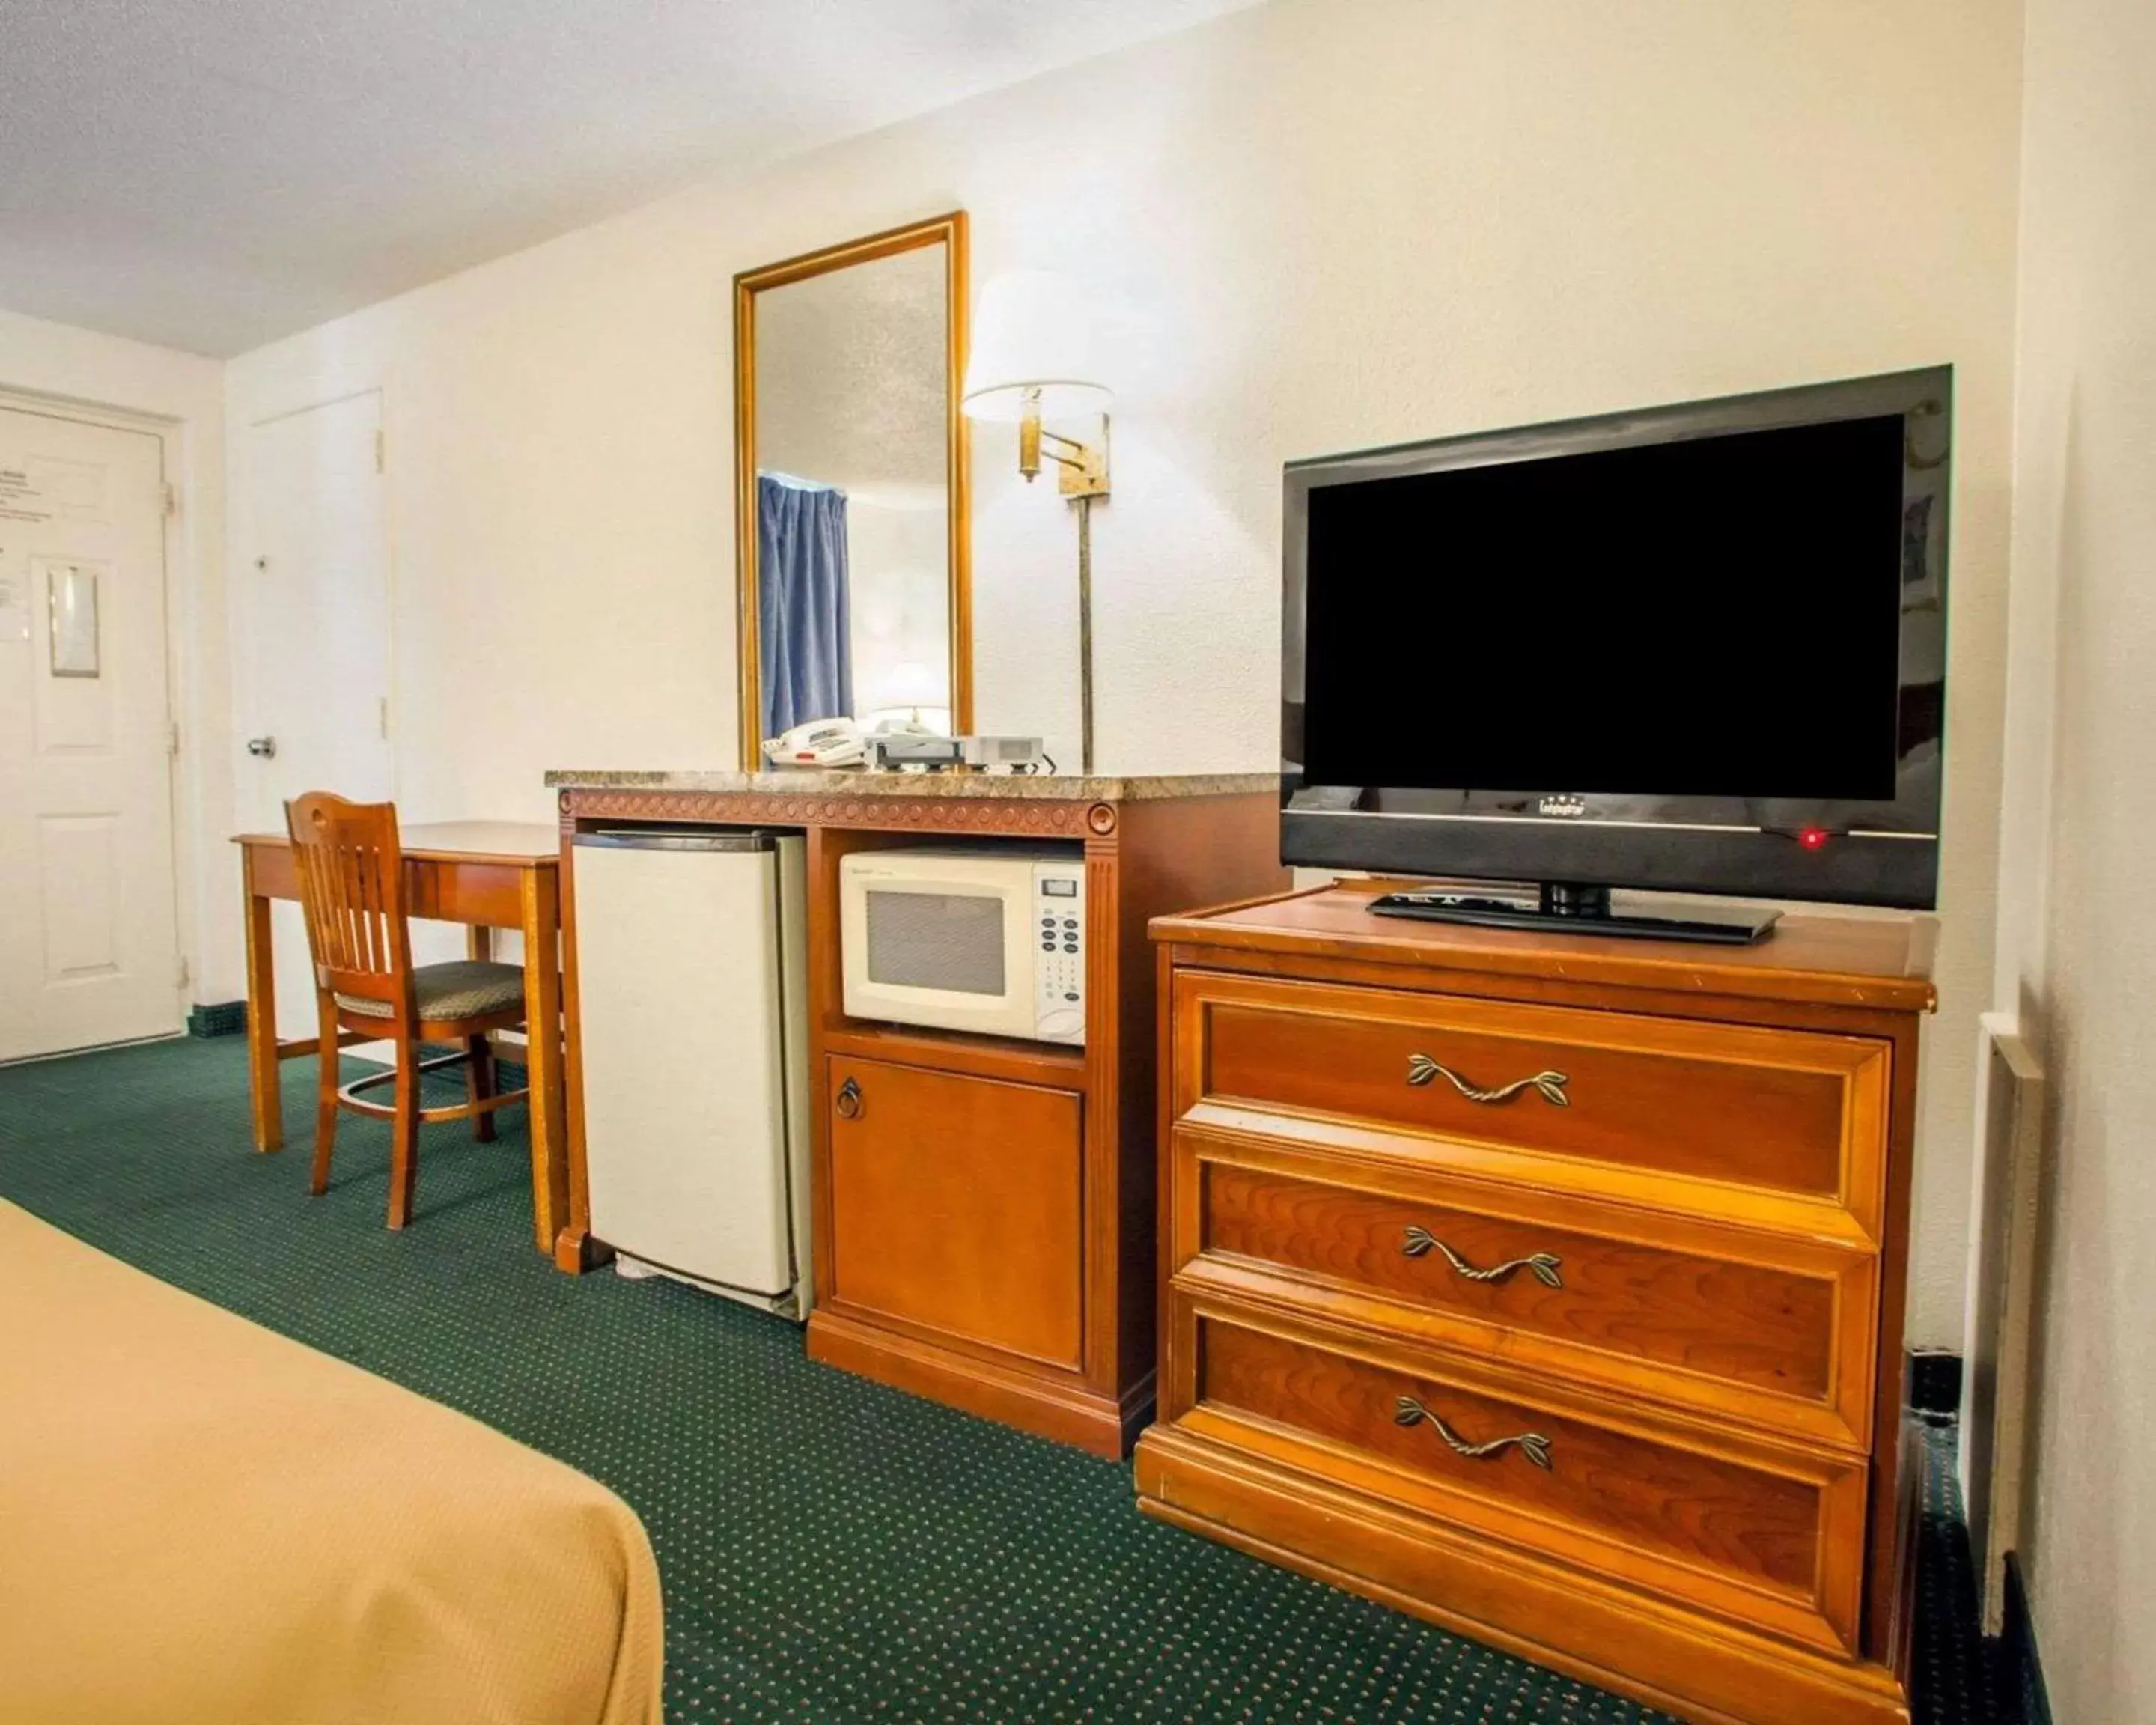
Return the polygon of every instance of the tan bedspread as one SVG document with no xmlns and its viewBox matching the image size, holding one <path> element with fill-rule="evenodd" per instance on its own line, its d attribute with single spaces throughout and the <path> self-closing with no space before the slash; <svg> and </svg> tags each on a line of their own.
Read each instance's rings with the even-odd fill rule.
<svg viewBox="0 0 2156 1725">
<path fill-rule="evenodd" d="M 647 1725 L 660 1717 L 662 1618 L 657 1571 L 643 1527 L 623 1502 L 592 1480 L 465 1416 L 161 1283 L 0 1201 L 0 1721 L 30 1725 Z"/>
</svg>

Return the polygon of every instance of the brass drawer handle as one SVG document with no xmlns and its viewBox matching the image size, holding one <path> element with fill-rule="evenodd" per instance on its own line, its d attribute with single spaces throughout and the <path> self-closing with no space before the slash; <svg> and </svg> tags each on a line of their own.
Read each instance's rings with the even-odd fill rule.
<svg viewBox="0 0 2156 1725">
<path fill-rule="evenodd" d="M 1569 1105 L 1564 1086 L 1569 1082 L 1568 1074 L 1548 1070 L 1493 1089 L 1481 1089 L 1473 1086 L 1455 1071 L 1425 1055 L 1414 1052 L 1409 1056 L 1408 1083 L 1415 1086 L 1428 1086 L 1435 1077 L 1443 1076 L 1465 1099 L 1481 1104 L 1501 1104 L 1531 1087 L 1552 1106 L 1563 1107 Z"/>
<path fill-rule="evenodd" d="M 1486 1459 L 1497 1455 L 1516 1445 L 1530 1462 L 1546 1471 L 1553 1471 L 1550 1440 L 1540 1433 L 1528 1432 L 1473 1445 L 1463 1438 L 1440 1416 L 1412 1397 L 1401 1395 L 1396 1403 L 1395 1423 L 1407 1428 L 1427 1421 L 1451 1450 L 1467 1459 Z"/>
<path fill-rule="evenodd" d="M 842 1117 L 850 1120 L 860 1118 L 864 1111 L 864 1101 L 860 1089 L 855 1079 L 849 1076 L 837 1094 L 834 1105 L 837 1111 Z"/>
<path fill-rule="evenodd" d="M 1479 1282 L 1500 1282 L 1523 1267 L 1549 1288 L 1562 1288 L 1563 1285 L 1559 1271 L 1560 1257 L 1543 1251 L 1502 1263 L 1488 1269 L 1476 1268 L 1427 1230 L 1419 1225 L 1408 1226 L 1402 1250 L 1404 1255 L 1420 1258 L 1434 1250 L 1440 1253 L 1455 1273 L 1466 1280 Z"/>
</svg>

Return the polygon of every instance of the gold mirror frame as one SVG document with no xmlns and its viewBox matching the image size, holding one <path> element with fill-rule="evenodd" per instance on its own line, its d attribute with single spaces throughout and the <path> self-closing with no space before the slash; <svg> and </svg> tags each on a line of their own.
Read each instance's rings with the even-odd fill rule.
<svg viewBox="0 0 2156 1725">
<path fill-rule="evenodd" d="M 949 644 L 952 726 L 959 735 L 973 730 L 968 437 L 959 403 L 966 362 L 968 295 L 968 219 L 964 211 L 955 211 L 740 273 L 735 277 L 734 350 L 738 684 L 742 764 L 751 773 L 765 766 L 761 752 L 755 366 L 755 296 L 762 290 L 921 248 L 946 246 L 947 384 L 949 578 Z"/>
</svg>

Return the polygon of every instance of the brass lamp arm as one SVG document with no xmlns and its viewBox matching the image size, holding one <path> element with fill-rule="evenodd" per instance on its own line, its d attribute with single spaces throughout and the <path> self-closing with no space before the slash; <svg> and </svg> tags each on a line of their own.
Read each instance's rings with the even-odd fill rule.
<svg viewBox="0 0 2156 1725">
<path fill-rule="evenodd" d="M 1065 473 L 1060 488 L 1066 498 L 1106 495 L 1108 490 L 1106 414 L 1102 416 L 1102 437 L 1092 444 L 1050 430 L 1041 422 L 1037 389 L 1029 390 L 1019 425 L 1019 471 L 1029 483 L 1040 473 L 1043 455 L 1056 462 Z"/>
</svg>

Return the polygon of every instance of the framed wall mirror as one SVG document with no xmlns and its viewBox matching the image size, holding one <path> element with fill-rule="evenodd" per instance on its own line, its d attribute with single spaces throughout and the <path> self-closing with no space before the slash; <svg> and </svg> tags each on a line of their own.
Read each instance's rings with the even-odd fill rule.
<svg viewBox="0 0 2156 1725">
<path fill-rule="evenodd" d="M 847 716 L 867 728 L 897 721 L 961 734 L 972 727 L 970 591 L 966 439 L 958 398 L 966 358 L 967 222 L 956 212 L 747 272 L 736 278 L 735 316 L 737 567 L 742 757 L 751 771 L 765 764 L 759 743 L 808 721 Z"/>
</svg>

